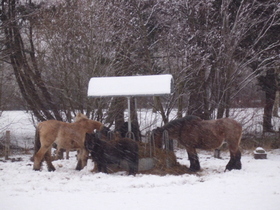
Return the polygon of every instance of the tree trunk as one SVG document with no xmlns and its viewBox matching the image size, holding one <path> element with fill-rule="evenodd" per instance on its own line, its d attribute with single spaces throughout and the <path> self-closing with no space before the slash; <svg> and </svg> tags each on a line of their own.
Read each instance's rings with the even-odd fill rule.
<svg viewBox="0 0 280 210">
<path fill-rule="evenodd" d="M 263 123 L 263 130 L 264 132 L 268 132 L 273 131 L 273 128 L 271 120 L 272 120 L 272 111 L 274 103 L 275 97 L 276 92 L 266 92 L 266 99 L 264 108 Z"/>
<path fill-rule="evenodd" d="M 179 84 L 178 93 L 178 107 L 177 118 L 182 118 L 183 116 L 183 95 L 182 97 L 183 89 L 183 84 L 181 84 L 183 83 Z"/>
<path fill-rule="evenodd" d="M 26 49 L 24 43 L 20 30 L 22 26 L 17 25 L 17 20 L 20 20 L 17 13 L 15 0 L 11 0 L 9 1 L 2 1 L 1 7 L 2 7 L 1 21 L 3 22 L 3 26 L 6 40 L 5 44 L 10 56 L 10 61 L 13 68 L 16 79 L 20 90 L 23 97 L 27 103 L 28 107 L 34 114 L 37 119 L 41 121 L 49 119 L 53 119 L 62 120 L 58 107 L 53 102 L 51 95 L 47 89 L 44 83 L 40 73 L 38 69 L 36 60 L 35 55 L 35 50 L 33 44 L 32 36 L 33 32 L 32 25 L 31 21 L 27 21 L 28 18 L 32 19 L 31 14 L 30 16 L 26 15 L 25 19 L 29 28 L 29 41 L 30 49 Z"/>
<path fill-rule="evenodd" d="M 166 124 L 168 123 L 168 118 L 165 113 L 164 110 L 164 109 L 159 96 L 155 96 L 154 99 L 154 103 L 156 107 L 156 111 L 157 110 L 160 112 L 162 119 L 165 125 Z"/>
<path fill-rule="evenodd" d="M 222 118 L 223 118 L 224 113 L 225 109 L 224 105 L 222 103 L 218 108 L 217 115 L 217 119 Z"/>
<path fill-rule="evenodd" d="M 110 106 L 108 111 L 108 115 L 106 119 L 105 123 L 109 123 L 110 124 L 109 127 L 115 122 L 115 130 L 119 130 L 124 123 L 124 118 L 125 102 L 125 98 L 123 97 L 118 97 L 114 98 Z"/>
<path fill-rule="evenodd" d="M 272 120 L 272 115 L 273 107 L 276 95 L 277 88 L 276 81 L 276 75 L 274 71 L 274 69 L 268 69 L 265 76 L 261 76 L 257 79 L 259 79 L 259 84 L 262 88 L 262 89 L 265 93 L 265 102 L 263 120 L 263 132 L 268 132 L 273 131 L 273 128 L 271 120 Z"/>
<path fill-rule="evenodd" d="M 140 127 L 138 119 L 137 110 L 137 101 L 135 97 L 132 97 L 131 100 L 131 117 L 132 131 L 134 134 L 135 140 L 140 141 L 141 141 L 141 136 Z"/>
<path fill-rule="evenodd" d="M 278 113 L 279 107 L 280 93 L 278 90 L 276 93 L 273 109 L 273 116 L 275 117 L 279 117 Z"/>
</svg>

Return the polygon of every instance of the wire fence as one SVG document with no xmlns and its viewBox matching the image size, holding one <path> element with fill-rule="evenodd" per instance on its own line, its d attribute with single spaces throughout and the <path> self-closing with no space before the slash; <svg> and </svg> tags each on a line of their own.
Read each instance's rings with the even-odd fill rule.
<svg viewBox="0 0 280 210">
<path fill-rule="evenodd" d="M 16 154 L 20 154 L 25 153 L 27 154 L 31 152 L 32 149 L 33 151 L 33 139 L 29 138 L 23 139 L 25 140 L 20 139 L 20 141 L 16 140 L 18 139 L 16 135 L 15 135 L 9 130 L 6 131 L 1 133 L 0 140 L 0 156 L 5 157 L 6 161 L 10 156 Z"/>
</svg>

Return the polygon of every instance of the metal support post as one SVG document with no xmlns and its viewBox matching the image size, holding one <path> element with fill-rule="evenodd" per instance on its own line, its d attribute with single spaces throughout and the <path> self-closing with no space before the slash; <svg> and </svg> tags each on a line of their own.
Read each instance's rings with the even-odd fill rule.
<svg viewBox="0 0 280 210">
<path fill-rule="evenodd" d="M 130 97 L 127 97 L 128 101 L 128 137 L 131 138 L 131 117 L 130 110 L 131 112 L 130 103 Z"/>
</svg>

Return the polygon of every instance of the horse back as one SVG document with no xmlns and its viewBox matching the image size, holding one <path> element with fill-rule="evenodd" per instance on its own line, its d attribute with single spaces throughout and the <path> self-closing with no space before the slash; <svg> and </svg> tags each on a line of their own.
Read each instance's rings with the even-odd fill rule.
<svg viewBox="0 0 280 210">
<path fill-rule="evenodd" d="M 73 149 L 84 148 L 84 144 L 85 138 L 86 128 L 78 124 L 74 123 L 62 123 L 60 127 L 56 138 L 56 142 L 60 143 L 62 147 L 70 148 Z"/>
<path fill-rule="evenodd" d="M 185 144 L 196 148 L 205 149 L 217 148 L 225 141 L 231 144 L 239 144 L 241 138 L 242 132 L 242 128 L 240 124 L 236 121 L 232 119 L 228 118 L 221 118 L 216 120 L 208 120 L 196 121 L 196 123 L 191 125 L 185 126 L 184 135 L 182 135 L 182 140 Z"/>
<path fill-rule="evenodd" d="M 221 133 L 224 133 L 225 138 L 229 138 L 239 136 L 243 135 L 242 134 L 242 127 L 240 123 L 233 119 L 227 118 L 216 119 L 216 126 L 217 130 Z"/>
<path fill-rule="evenodd" d="M 203 131 L 204 129 L 205 133 L 207 131 L 211 133 L 213 133 L 213 135 L 222 136 L 226 138 L 226 137 L 231 136 L 235 133 L 239 134 L 242 132 L 242 128 L 241 124 L 234 120 L 229 118 L 219 118 L 221 119 L 211 120 L 207 120 L 201 121 L 201 125 L 200 129 Z"/>
</svg>

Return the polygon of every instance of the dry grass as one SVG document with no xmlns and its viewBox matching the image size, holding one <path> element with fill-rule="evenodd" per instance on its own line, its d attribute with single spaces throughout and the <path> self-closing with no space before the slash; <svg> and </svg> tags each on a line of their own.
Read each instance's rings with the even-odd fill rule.
<svg viewBox="0 0 280 210">
<path fill-rule="evenodd" d="M 280 148 L 280 140 L 279 133 L 265 133 L 265 134 L 257 136 L 252 135 L 250 136 L 244 136 L 241 142 L 240 147 L 244 150 L 253 150 L 257 148 L 255 147 L 262 147 L 267 150 L 276 149 Z"/>
<path fill-rule="evenodd" d="M 173 151 L 169 151 L 162 149 L 152 147 L 148 144 L 143 143 L 139 143 L 139 158 L 144 158 L 151 157 L 155 160 L 155 164 L 154 168 L 146 171 L 141 171 L 140 173 L 146 174 L 150 174 L 161 175 L 161 176 L 169 174 L 178 175 L 184 174 L 189 172 L 188 168 L 184 165 L 182 165 L 178 162 L 174 152 Z"/>
</svg>

